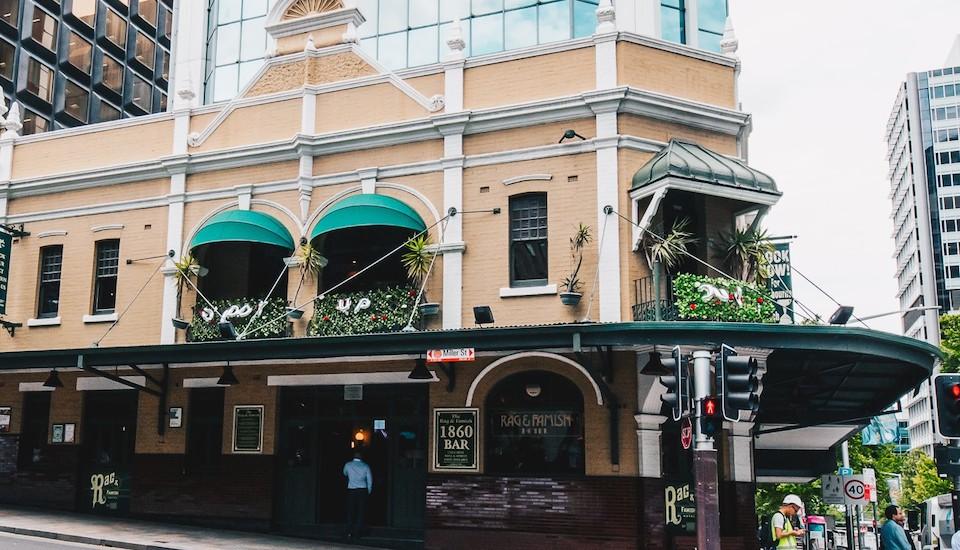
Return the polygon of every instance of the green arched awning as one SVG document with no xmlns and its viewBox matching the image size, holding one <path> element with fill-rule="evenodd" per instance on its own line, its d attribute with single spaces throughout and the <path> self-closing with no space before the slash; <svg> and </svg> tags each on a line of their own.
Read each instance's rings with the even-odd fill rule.
<svg viewBox="0 0 960 550">
<path fill-rule="evenodd" d="M 369 226 L 386 226 L 404 228 L 419 232 L 426 229 L 426 225 L 420 216 L 409 206 L 394 198 L 382 195 L 372 194 L 358 194 L 346 198 L 333 205 L 329 210 L 317 223 L 310 235 L 311 240 L 323 234 L 340 229 Z"/>
<path fill-rule="evenodd" d="M 264 213 L 247 210 L 228 210 L 215 215 L 203 225 L 193 238 L 190 244 L 191 250 L 201 245 L 224 242 L 249 242 L 279 246 L 291 251 L 295 249 L 295 243 L 289 232 L 278 220 Z"/>
</svg>

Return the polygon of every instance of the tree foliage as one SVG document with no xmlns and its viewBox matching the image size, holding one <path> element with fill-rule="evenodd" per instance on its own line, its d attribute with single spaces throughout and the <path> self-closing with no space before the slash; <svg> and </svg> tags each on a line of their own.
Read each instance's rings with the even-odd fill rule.
<svg viewBox="0 0 960 550">
<path fill-rule="evenodd" d="M 944 354 L 944 357 L 940 372 L 945 373 L 953 373 L 960 372 L 960 315 L 944 315 L 940 317 L 941 343 L 941 348 Z"/>
<path fill-rule="evenodd" d="M 906 455 L 903 461 L 903 479 L 904 479 L 901 504 L 907 507 L 913 507 L 927 499 L 941 494 L 948 493 L 952 490 L 952 482 L 948 479 L 939 477 L 934 460 L 921 450 L 917 449 Z"/>
</svg>

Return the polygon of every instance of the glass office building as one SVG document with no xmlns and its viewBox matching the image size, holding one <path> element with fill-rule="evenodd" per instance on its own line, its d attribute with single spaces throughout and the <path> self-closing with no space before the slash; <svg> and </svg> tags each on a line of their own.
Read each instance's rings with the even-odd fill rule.
<svg viewBox="0 0 960 550">
<path fill-rule="evenodd" d="M 360 46 L 387 68 L 394 70 L 423 66 L 441 62 L 447 51 L 448 28 L 454 20 L 460 20 L 468 58 L 589 36 L 595 32 L 598 0 L 356 0 L 356 5 L 366 20 L 358 29 Z M 204 98 L 207 103 L 228 100 L 237 94 L 261 66 L 269 44 L 264 28 L 267 13 L 275 0 L 208 0 L 207 49 L 204 76 Z M 692 42 L 686 37 L 695 35 L 698 48 L 719 53 L 727 10 L 727 0 L 631 0 L 638 3 L 652 1 L 658 4 L 661 23 L 660 39 L 687 44 Z"/>
<path fill-rule="evenodd" d="M 172 0 L 0 0 L 0 80 L 7 103 L 15 101 L 22 105 L 23 135 L 158 112 L 166 109 L 173 21 Z"/>
</svg>

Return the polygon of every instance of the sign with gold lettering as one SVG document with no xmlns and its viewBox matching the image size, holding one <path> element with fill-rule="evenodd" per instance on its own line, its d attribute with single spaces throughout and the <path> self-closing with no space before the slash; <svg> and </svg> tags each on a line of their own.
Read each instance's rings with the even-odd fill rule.
<svg viewBox="0 0 960 550">
<path fill-rule="evenodd" d="M 478 471 L 478 408 L 436 408 L 434 412 L 434 469 L 441 471 Z"/>
<path fill-rule="evenodd" d="M 0 315 L 5 314 L 7 299 L 9 271 L 9 264 L 13 235 L 4 231 L 0 231 Z"/>
<path fill-rule="evenodd" d="M 126 512 L 129 507 L 129 476 L 127 472 L 111 469 L 112 470 L 92 471 L 88 479 L 86 504 L 89 506 L 89 510 L 95 512 Z"/>
<path fill-rule="evenodd" d="M 668 531 L 676 534 L 685 533 L 696 533 L 696 509 L 693 486 L 690 482 L 668 482 L 665 487 L 665 523 Z"/>
<path fill-rule="evenodd" d="M 520 437 L 563 438 L 580 431 L 581 415 L 574 411 L 504 411 L 498 412 L 494 415 L 492 427 L 495 432 L 494 436 L 505 437 Z"/>
<path fill-rule="evenodd" d="M 263 427 L 263 419 L 264 405 L 242 405 L 234 407 L 233 453 L 262 453 Z"/>
</svg>

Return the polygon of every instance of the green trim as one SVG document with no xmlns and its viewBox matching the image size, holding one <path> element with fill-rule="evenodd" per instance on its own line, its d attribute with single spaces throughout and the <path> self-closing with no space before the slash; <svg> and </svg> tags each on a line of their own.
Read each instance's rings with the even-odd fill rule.
<svg viewBox="0 0 960 550">
<path fill-rule="evenodd" d="M 334 204 L 318 222 L 311 232 L 310 239 L 312 240 L 321 235 L 335 230 L 368 226 L 385 226 L 405 228 L 418 232 L 425 230 L 426 225 L 420 216 L 409 206 L 394 198 L 382 195 L 372 194 L 358 194 L 346 198 Z"/>
<path fill-rule="evenodd" d="M 738 160 L 729 158 L 694 143 L 676 139 L 672 139 L 663 149 L 636 172 L 632 180 L 631 191 L 657 182 L 667 177 L 674 177 L 691 181 L 776 195 L 781 195 L 772 177 L 750 167 Z"/>
<path fill-rule="evenodd" d="M 276 219 L 266 214 L 260 212 L 247 210 L 228 210 L 217 214 L 205 223 L 195 235 L 189 245 L 191 250 L 203 245 L 224 242 L 249 242 L 279 246 L 292 252 L 296 247 L 293 239 L 288 230 Z"/>
</svg>

